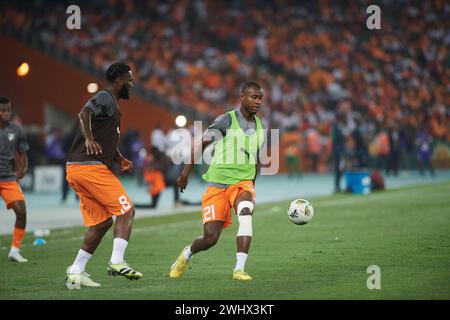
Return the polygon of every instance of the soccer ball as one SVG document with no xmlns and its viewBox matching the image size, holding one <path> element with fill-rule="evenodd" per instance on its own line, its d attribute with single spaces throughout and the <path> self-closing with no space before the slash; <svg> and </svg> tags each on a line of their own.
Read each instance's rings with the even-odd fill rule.
<svg viewBox="0 0 450 320">
<path fill-rule="evenodd" d="M 295 224 L 299 225 L 303 225 L 308 223 L 312 218 L 314 214 L 314 210 L 313 207 L 307 200 L 303 199 L 297 199 L 293 201 L 292 201 L 287 211 L 288 219 Z"/>
</svg>

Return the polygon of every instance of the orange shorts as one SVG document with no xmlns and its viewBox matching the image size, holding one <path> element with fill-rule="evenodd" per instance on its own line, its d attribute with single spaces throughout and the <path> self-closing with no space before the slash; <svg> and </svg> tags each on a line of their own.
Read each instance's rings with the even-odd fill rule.
<svg viewBox="0 0 450 320">
<path fill-rule="evenodd" d="M 119 216 L 132 211 L 133 205 L 130 199 L 118 178 L 103 164 L 85 165 L 76 164 L 66 165 L 67 174 L 66 178 L 71 187 L 75 190 L 80 200 L 80 206 L 85 226 L 90 227 L 101 223 L 113 216 Z"/>
<path fill-rule="evenodd" d="M 145 170 L 144 173 L 144 180 L 150 185 L 149 192 L 152 196 L 154 196 L 162 192 L 166 187 L 164 176 L 161 171 L 157 170 Z"/>
<path fill-rule="evenodd" d="M 25 198 L 20 186 L 16 181 L 7 181 L 5 182 L 0 182 L 0 196 L 2 197 L 5 202 L 7 209 L 11 209 L 11 204 L 16 201 L 25 200 Z"/>
<path fill-rule="evenodd" d="M 246 180 L 230 186 L 228 188 L 224 189 L 213 187 L 208 187 L 202 199 L 202 223 L 204 224 L 211 221 L 224 221 L 223 228 L 225 228 L 232 224 L 231 208 L 233 207 L 236 215 L 237 208 L 234 208 L 234 203 L 236 199 L 242 192 L 247 191 L 253 194 L 253 199 L 254 201 L 256 196 L 253 181 L 249 180 Z"/>
</svg>

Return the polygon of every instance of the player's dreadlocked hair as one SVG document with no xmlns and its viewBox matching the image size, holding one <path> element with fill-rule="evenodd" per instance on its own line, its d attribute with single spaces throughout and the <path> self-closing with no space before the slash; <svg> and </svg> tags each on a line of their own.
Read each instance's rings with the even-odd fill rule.
<svg viewBox="0 0 450 320">
<path fill-rule="evenodd" d="M 10 103 L 10 99 L 6 97 L 0 96 L 0 104 L 6 104 Z"/>
<path fill-rule="evenodd" d="M 130 66 L 120 62 L 118 62 L 113 64 L 107 69 L 106 74 L 106 78 L 108 82 L 112 83 L 118 78 L 122 76 L 132 69 L 131 68 Z"/>
<path fill-rule="evenodd" d="M 255 89 L 259 90 L 262 89 L 261 85 L 253 81 L 249 81 L 251 82 L 246 82 L 243 86 L 241 90 L 241 93 L 243 93 L 251 89 Z"/>
</svg>

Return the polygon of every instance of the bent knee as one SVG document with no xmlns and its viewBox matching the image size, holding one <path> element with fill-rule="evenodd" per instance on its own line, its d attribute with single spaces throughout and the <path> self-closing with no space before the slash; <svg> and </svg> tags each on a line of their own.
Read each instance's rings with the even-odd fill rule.
<svg viewBox="0 0 450 320">
<path fill-rule="evenodd" d="M 11 203 L 10 207 L 12 208 L 16 215 L 16 216 L 25 217 L 26 215 L 26 206 L 24 201 L 16 201 L 12 203 Z"/>
<path fill-rule="evenodd" d="M 254 210 L 254 204 L 252 201 L 248 201 L 246 200 L 238 203 L 237 208 L 238 217 L 239 216 L 248 215 L 252 215 Z"/>
<path fill-rule="evenodd" d="M 91 227 L 92 228 L 100 230 L 109 230 L 109 229 L 113 224 L 113 219 L 111 218 L 108 219 L 98 224 Z"/>
<path fill-rule="evenodd" d="M 214 234 L 212 235 L 208 235 L 204 237 L 204 240 L 209 249 L 211 247 L 212 247 L 217 243 L 219 236 Z"/>
</svg>

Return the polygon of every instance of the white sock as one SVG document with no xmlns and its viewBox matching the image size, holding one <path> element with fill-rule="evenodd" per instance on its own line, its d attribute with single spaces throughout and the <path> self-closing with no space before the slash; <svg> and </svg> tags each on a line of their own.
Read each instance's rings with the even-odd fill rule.
<svg viewBox="0 0 450 320">
<path fill-rule="evenodd" d="M 129 241 L 119 238 L 115 238 L 113 242 L 113 249 L 111 259 L 111 263 L 114 264 L 123 263 L 124 261 L 124 254 Z"/>
<path fill-rule="evenodd" d="M 92 255 L 84 250 L 80 249 L 74 262 L 71 267 L 69 271 L 69 273 L 73 273 L 77 274 L 82 273 L 85 269 L 86 265 L 91 257 Z"/>
<path fill-rule="evenodd" d="M 236 255 L 237 260 L 236 265 L 234 271 L 236 271 L 238 269 L 244 270 L 245 265 L 248 255 L 248 254 L 241 252 L 237 252 Z"/>
<path fill-rule="evenodd" d="M 193 254 L 190 249 L 190 246 L 189 246 L 185 248 L 183 252 L 183 254 L 185 258 L 185 259 L 190 260 L 190 258 L 191 258 Z"/>
<path fill-rule="evenodd" d="M 13 246 L 11 246 L 10 253 L 19 253 L 20 251 L 20 249 Z"/>
</svg>

